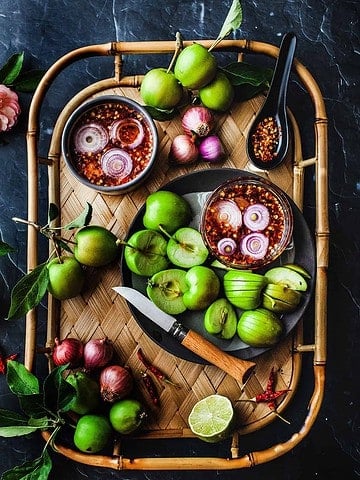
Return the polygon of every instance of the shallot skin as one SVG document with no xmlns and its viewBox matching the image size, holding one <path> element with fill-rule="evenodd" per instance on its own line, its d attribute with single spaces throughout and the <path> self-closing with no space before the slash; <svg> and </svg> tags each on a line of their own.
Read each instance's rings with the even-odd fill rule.
<svg viewBox="0 0 360 480">
<path fill-rule="evenodd" d="M 217 135 L 209 135 L 201 140 L 198 147 L 200 156 L 202 160 L 212 163 L 219 162 L 223 160 L 225 156 L 225 151 L 221 142 Z"/>
<path fill-rule="evenodd" d="M 181 165 L 194 163 L 198 158 L 199 154 L 198 149 L 195 143 L 194 138 L 184 134 L 175 136 L 173 140 L 170 149 L 169 156 L 169 160 L 171 163 Z"/>
<path fill-rule="evenodd" d="M 78 367 L 82 363 L 83 357 L 84 345 L 79 339 L 70 337 L 62 340 L 55 338 L 55 345 L 52 354 L 52 358 L 55 365 L 57 366 L 69 364 L 70 368 Z"/>
<path fill-rule="evenodd" d="M 205 137 L 210 134 L 214 126 L 214 117 L 212 113 L 208 108 L 201 106 L 193 106 L 188 109 L 183 115 L 182 120 L 182 127 L 185 133 L 189 136 L 195 135 L 198 137 Z"/>
<path fill-rule="evenodd" d="M 99 378 L 101 399 L 102 398 L 105 402 L 112 403 L 129 395 L 133 389 L 134 385 L 133 377 L 129 369 L 118 365 L 109 365 L 102 370 Z"/>
<path fill-rule="evenodd" d="M 109 363 L 113 355 L 113 345 L 106 337 L 101 339 L 93 339 L 87 342 L 84 346 L 83 354 L 84 360 L 84 368 L 87 370 L 92 370 L 98 368 L 103 367 Z"/>
</svg>

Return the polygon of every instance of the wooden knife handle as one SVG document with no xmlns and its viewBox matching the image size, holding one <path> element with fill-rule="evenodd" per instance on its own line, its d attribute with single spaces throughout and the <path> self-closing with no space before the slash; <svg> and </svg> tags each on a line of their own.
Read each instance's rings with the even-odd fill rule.
<svg viewBox="0 0 360 480">
<path fill-rule="evenodd" d="M 189 330 L 181 341 L 182 345 L 205 360 L 218 367 L 240 382 L 244 383 L 256 365 L 254 362 L 243 360 L 230 355 L 220 349 L 193 330 Z"/>
</svg>

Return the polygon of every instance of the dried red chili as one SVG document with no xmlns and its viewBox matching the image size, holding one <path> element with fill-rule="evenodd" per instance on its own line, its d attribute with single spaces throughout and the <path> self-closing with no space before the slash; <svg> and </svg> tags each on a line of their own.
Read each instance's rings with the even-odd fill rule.
<svg viewBox="0 0 360 480">
<path fill-rule="evenodd" d="M 154 405 L 159 406 L 160 402 L 160 400 L 155 384 L 150 376 L 150 375 L 145 372 L 141 372 L 141 376 L 144 384 Z"/>
<path fill-rule="evenodd" d="M 275 379 L 275 373 L 274 368 L 273 366 L 270 372 L 266 388 L 265 392 L 270 393 L 274 391 Z"/>
<path fill-rule="evenodd" d="M 283 395 L 289 391 L 288 389 L 283 389 L 285 390 L 281 390 L 272 392 L 266 392 L 259 394 L 254 397 L 256 403 L 266 402 L 270 404 L 271 403 L 276 399 Z"/>
<path fill-rule="evenodd" d="M 178 385 L 173 382 L 157 367 L 149 362 L 149 361 L 145 356 L 141 348 L 139 348 L 137 352 L 137 355 L 139 359 L 147 369 L 155 375 L 158 380 L 165 382 L 178 387 Z"/>
<path fill-rule="evenodd" d="M 17 355 L 19 354 L 15 353 L 7 356 L 6 357 L 0 354 L 0 374 L 5 374 L 7 369 L 7 362 L 10 360 L 14 360 L 19 356 Z"/>
<path fill-rule="evenodd" d="M 262 393 L 258 394 L 254 397 L 249 399 L 242 399 L 237 401 L 244 402 L 263 403 L 267 403 L 268 407 L 275 412 L 275 414 L 285 422 L 290 423 L 280 415 L 276 410 L 276 404 L 275 400 L 290 391 L 290 389 L 274 390 L 275 386 L 275 375 L 274 368 L 272 368 L 269 376 L 266 388 Z"/>
</svg>

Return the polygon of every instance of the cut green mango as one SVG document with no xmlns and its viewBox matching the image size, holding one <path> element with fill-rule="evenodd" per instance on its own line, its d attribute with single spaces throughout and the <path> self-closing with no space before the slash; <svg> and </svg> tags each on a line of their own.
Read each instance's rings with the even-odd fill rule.
<svg viewBox="0 0 360 480">
<path fill-rule="evenodd" d="M 236 332 L 237 326 L 237 315 L 235 310 L 229 301 L 224 298 L 219 298 L 208 307 L 205 313 L 204 320 L 204 327 L 207 332 L 213 335 L 218 335 L 220 338 L 229 339 L 233 338 Z"/>
<path fill-rule="evenodd" d="M 223 284 L 225 296 L 233 305 L 244 310 L 254 309 L 261 305 L 261 296 L 262 290 L 266 285 L 268 281 L 265 276 L 245 271 L 236 271 L 230 270 L 224 275 Z"/>
<path fill-rule="evenodd" d="M 275 267 L 269 270 L 265 273 L 265 277 L 268 279 L 269 283 L 283 285 L 289 288 L 300 291 L 306 291 L 308 287 L 307 282 L 301 274 L 294 270 L 284 266 L 279 267 Z"/>
<path fill-rule="evenodd" d="M 253 347 L 270 347 L 278 343 L 283 333 L 284 328 L 282 323 L 275 313 L 263 308 L 259 308 L 257 309 L 243 312 L 238 322 L 237 331 L 238 335 L 242 341 Z"/>
<path fill-rule="evenodd" d="M 308 279 L 311 279 L 311 275 L 301 266 L 296 264 L 285 264 L 283 266 L 291 270 L 293 270 L 295 271 L 304 277 Z"/>
<path fill-rule="evenodd" d="M 173 265 L 184 268 L 190 268 L 194 266 L 203 264 L 206 260 L 209 253 L 202 239 L 201 233 L 196 229 L 189 227 L 182 227 L 175 232 L 168 241 L 167 248 L 167 256 Z"/>
<path fill-rule="evenodd" d="M 229 270 L 224 276 L 224 281 L 251 281 L 266 284 L 267 282 L 266 278 L 264 278 L 264 275 L 259 274 L 248 271 L 238 270 L 236 270 L 232 269 L 234 270 Z"/>
<path fill-rule="evenodd" d="M 172 315 L 180 314 L 186 310 L 186 307 L 183 300 L 183 296 L 188 287 L 185 280 L 186 272 L 183 270 L 174 268 L 161 271 L 152 276 L 148 281 L 146 292 L 148 296 L 153 302 L 156 305 L 163 311 Z"/>
<path fill-rule="evenodd" d="M 266 288 L 264 289 L 263 294 L 262 306 L 274 312 L 281 313 L 289 312 L 295 310 L 299 304 L 301 299 L 301 293 L 298 291 L 287 287 L 283 285 L 268 284 Z"/>
<path fill-rule="evenodd" d="M 141 276 L 149 277 L 162 270 L 166 269 L 169 265 L 169 260 L 167 256 L 167 241 L 162 235 L 162 234 L 154 230 L 142 229 L 142 230 L 135 232 L 128 240 L 124 250 L 124 257 L 126 264 L 131 271 Z"/>
</svg>

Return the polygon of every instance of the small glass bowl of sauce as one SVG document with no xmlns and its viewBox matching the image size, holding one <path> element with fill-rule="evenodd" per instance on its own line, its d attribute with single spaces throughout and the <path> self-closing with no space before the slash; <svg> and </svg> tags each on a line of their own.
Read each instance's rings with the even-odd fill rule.
<svg viewBox="0 0 360 480">
<path fill-rule="evenodd" d="M 224 265 L 231 268 L 256 270 L 272 262 L 280 256 L 289 244 L 292 238 L 293 230 L 293 215 L 291 206 L 285 193 L 273 183 L 260 177 L 250 176 L 245 176 L 227 181 L 215 189 L 208 197 L 202 211 L 200 227 L 204 241 L 213 256 Z"/>
</svg>

